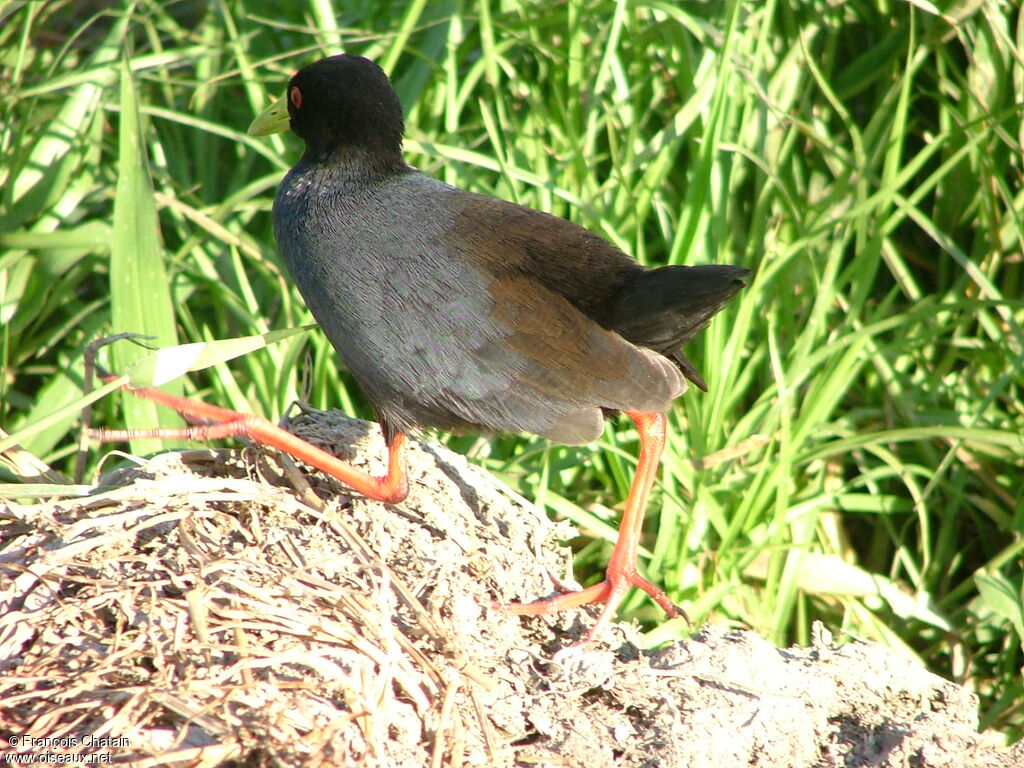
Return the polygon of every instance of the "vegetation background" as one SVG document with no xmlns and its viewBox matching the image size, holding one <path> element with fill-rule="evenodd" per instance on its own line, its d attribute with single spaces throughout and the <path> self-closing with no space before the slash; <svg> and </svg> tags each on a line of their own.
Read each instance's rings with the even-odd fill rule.
<svg viewBox="0 0 1024 768">
<path fill-rule="evenodd" d="M 592 228 L 647 264 L 729 262 L 755 269 L 754 281 L 689 350 L 712 390 L 687 394 L 672 412 L 672 442 L 649 518 L 646 568 L 687 610 L 695 625 L 710 621 L 752 628 L 781 644 L 807 642 L 815 619 L 835 632 L 887 642 L 979 694 L 981 725 L 1024 737 L 1024 391 L 1024 120 L 1024 20 L 1016 3 L 997 0 L 874 0 L 765 2 L 358 0 L 76 3 L 7 2 L 0 10 L 0 436 L 6 497 L 88 492 L 111 448 L 82 443 L 83 351 L 97 337 L 126 330 L 153 334 L 155 346 L 246 336 L 310 322 L 273 245 L 269 210 L 277 182 L 301 150 L 294 136 L 251 140 L 244 129 L 301 64 L 340 50 L 368 55 L 390 72 L 407 113 L 409 162 L 458 186 L 550 211 Z M 539 503 L 581 525 L 576 575 L 590 582 L 602 573 L 636 456 L 635 433 L 618 420 L 598 445 L 569 449 L 532 437 L 442 437 Z M 370 418 L 372 413 L 322 337 L 314 331 L 174 381 L 176 390 L 276 420 L 296 398 Z M 91 421 L 102 426 L 174 424 L 176 417 L 124 396 L 97 401 Z M 665 622 L 644 595 L 634 595 L 623 614 L 645 621 L 652 644 L 688 634 L 685 623 Z M 122 341 L 105 363 L 122 371 L 140 351 Z M 143 455 L 162 446 L 141 440 L 129 448 Z"/>
</svg>

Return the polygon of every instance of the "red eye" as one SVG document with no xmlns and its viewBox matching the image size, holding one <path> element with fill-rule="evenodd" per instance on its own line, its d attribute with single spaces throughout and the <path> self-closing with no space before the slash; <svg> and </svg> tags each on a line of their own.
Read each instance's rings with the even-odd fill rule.
<svg viewBox="0 0 1024 768">
<path fill-rule="evenodd" d="M 303 99 L 301 90 L 298 87 L 294 86 L 289 90 L 289 100 L 295 109 L 300 109 L 302 105 Z"/>
</svg>

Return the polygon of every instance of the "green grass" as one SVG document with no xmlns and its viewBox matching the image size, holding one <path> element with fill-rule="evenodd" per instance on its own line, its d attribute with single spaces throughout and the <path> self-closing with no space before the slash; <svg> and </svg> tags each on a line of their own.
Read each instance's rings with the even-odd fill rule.
<svg viewBox="0 0 1024 768">
<path fill-rule="evenodd" d="M 409 161 L 454 184 L 554 212 L 591 227 L 647 264 L 737 262 L 757 271 L 752 283 L 689 350 L 712 390 L 683 396 L 672 414 L 673 436 L 650 516 L 647 566 L 694 619 L 751 627 L 779 643 L 807 642 L 813 623 L 906 648 L 934 670 L 978 692 L 982 725 L 1024 737 L 1024 553 L 1024 223 L 1024 40 L 1019 12 L 996 2 L 936 3 L 953 16 L 940 17 L 924 2 L 681 3 L 668 1 L 528 3 L 178 2 L 142 0 L 91 18 L 70 2 L 7 4 L 0 13 L 0 426 L 30 452 L 71 481 L 81 441 L 84 346 L 107 332 L 142 331 L 165 344 L 249 336 L 309 322 L 273 246 L 269 210 L 276 183 L 300 150 L 295 137 L 252 140 L 243 133 L 253 115 L 282 90 L 291 72 L 317 56 L 342 50 L 369 55 L 391 73 L 407 112 Z M 595 446 L 567 449 L 533 437 L 445 439 L 553 511 L 579 522 L 592 537 L 578 541 L 578 576 L 599 578 L 636 459 L 635 435 L 623 419 Z M 319 333 L 300 335 L 176 382 L 185 392 L 276 419 L 295 397 L 369 418 L 368 406 Z M 168 417 L 109 396 L 93 406 L 99 426 L 153 425 Z M 663 622 L 644 595 L 635 595 L 626 610 L 648 624 L 651 643 L 687 634 L 687 626 Z M 84 463 L 88 482 L 107 451 L 91 447 Z M 131 364 L 124 343 L 111 367 Z"/>
</svg>

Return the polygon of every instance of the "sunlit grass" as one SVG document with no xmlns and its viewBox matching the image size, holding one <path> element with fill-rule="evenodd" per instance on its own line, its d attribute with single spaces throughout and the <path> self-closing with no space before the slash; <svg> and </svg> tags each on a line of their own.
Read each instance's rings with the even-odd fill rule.
<svg viewBox="0 0 1024 768">
<path fill-rule="evenodd" d="M 695 620 L 747 625 L 781 643 L 807 641 L 812 621 L 907 648 L 937 672 L 972 686 L 981 698 L 983 724 L 1024 735 L 1022 530 L 1024 526 L 1024 301 L 1022 137 L 1024 58 L 1019 19 L 995 2 L 974 4 L 952 23 L 908 3 L 541 3 L 468 6 L 428 3 L 352 5 L 311 0 L 304 4 L 143 2 L 91 18 L 71 2 L 11 4 L 0 10 L 0 427 L 44 463 L 73 480 L 81 430 L 73 405 L 82 399 L 84 346 L 102 334 L 125 331 L 157 332 L 164 343 L 227 339 L 296 326 L 310 320 L 273 247 L 269 210 L 275 186 L 300 149 L 295 138 L 252 139 L 243 133 L 253 115 L 281 92 L 291 71 L 318 55 L 345 50 L 372 56 L 391 73 L 406 110 L 409 161 L 450 183 L 554 212 L 592 228 L 648 264 L 734 262 L 756 270 L 752 283 L 689 350 L 712 390 L 684 395 L 674 411 L 672 440 L 649 516 L 648 567 Z M 594 581 L 605 564 L 636 457 L 635 433 L 618 419 L 595 446 L 567 449 L 533 437 L 444 439 L 553 511 L 581 524 L 576 575 Z M 180 381 L 183 390 L 220 404 L 277 418 L 296 397 L 370 418 L 368 406 L 319 333 L 300 335 Z M 651 642 L 686 635 L 686 625 L 665 622 L 642 594 L 626 608 L 651 626 Z M 119 428 L 165 417 L 124 411 L 121 397 L 98 401 L 93 421 Z M 88 454 L 87 481 L 105 452 Z"/>
</svg>

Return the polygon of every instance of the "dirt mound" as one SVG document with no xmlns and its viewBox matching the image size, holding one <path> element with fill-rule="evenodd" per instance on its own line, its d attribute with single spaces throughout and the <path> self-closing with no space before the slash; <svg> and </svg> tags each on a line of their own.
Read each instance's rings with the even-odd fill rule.
<svg viewBox="0 0 1024 768">
<path fill-rule="evenodd" d="M 835 646 L 822 630 L 812 648 L 778 649 L 752 633 L 706 627 L 691 639 L 649 653 L 638 650 L 634 629 L 619 623 L 597 647 L 555 654 L 582 636 L 594 618 L 585 611 L 523 619 L 485 608 L 487 599 L 530 599 L 552 591 L 545 572 L 565 573 L 568 554 L 555 543 L 571 535 L 485 473 L 435 443 L 413 441 L 409 453 L 412 491 L 405 503 L 391 507 L 348 494 L 341 486 L 254 451 L 203 451 L 164 455 L 105 479 L 107 486 L 84 498 L 0 510 L 0 751 L 95 756 L 130 765 L 588 766 L 957 766 L 1024 766 L 1024 751 L 1000 749 L 998 735 L 978 735 L 975 698 L 882 646 L 853 642 Z M 292 423 L 294 431 L 344 457 L 382 472 L 383 444 L 374 425 L 316 411 Z"/>
</svg>

